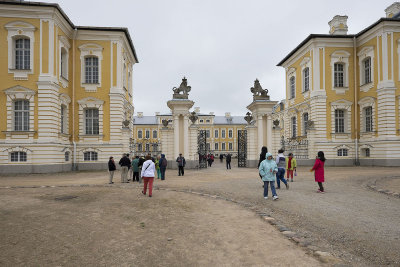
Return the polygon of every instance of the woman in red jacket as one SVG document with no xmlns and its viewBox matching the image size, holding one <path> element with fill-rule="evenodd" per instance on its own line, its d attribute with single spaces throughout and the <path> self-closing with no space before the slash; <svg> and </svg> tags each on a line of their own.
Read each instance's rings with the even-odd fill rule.
<svg viewBox="0 0 400 267">
<path fill-rule="evenodd" d="M 326 158 L 325 160 L 324 153 L 321 151 L 319 151 L 314 165 L 310 172 L 315 171 L 315 180 L 318 184 L 319 186 L 318 193 L 324 193 L 324 188 L 322 184 L 324 181 L 324 165 Z"/>
</svg>

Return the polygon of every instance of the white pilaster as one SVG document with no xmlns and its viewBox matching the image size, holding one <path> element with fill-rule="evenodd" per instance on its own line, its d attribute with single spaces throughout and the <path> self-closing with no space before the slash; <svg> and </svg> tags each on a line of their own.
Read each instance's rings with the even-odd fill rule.
<svg viewBox="0 0 400 267">
<path fill-rule="evenodd" d="M 272 120 L 271 115 L 268 115 L 267 118 L 267 147 L 272 148 Z"/>
<path fill-rule="evenodd" d="M 188 117 L 189 116 L 185 115 L 183 117 L 183 127 L 184 127 L 183 131 L 184 137 L 183 135 L 184 141 L 184 157 L 188 157 L 189 155 L 189 143 L 188 122 Z"/>
<path fill-rule="evenodd" d="M 179 115 L 174 115 L 174 156 L 173 156 L 174 158 L 178 156 L 179 154 Z"/>
<path fill-rule="evenodd" d="M 258 139 L 257 147 L 258 151 L 261 151 L 261 148 L 263 144 L 263 128 L 262 115 L 258 115 L 257 118 L 257 122 L 258 136 L 257 141 Z"/>
</svg>

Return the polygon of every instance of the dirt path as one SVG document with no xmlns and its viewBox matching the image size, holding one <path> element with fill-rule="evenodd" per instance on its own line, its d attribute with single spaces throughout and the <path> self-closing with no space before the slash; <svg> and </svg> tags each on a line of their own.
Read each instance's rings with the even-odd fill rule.
<svg viewBox="0 0 400 267">
<path fill-rule="evenodd" d="M 113 187 L 68 187 L 0 189 L 0 266 L 266 266 L 321 266 L 319 262 L 292 242 L 282 236 L 275 228 L 264 221 L 253 212 L 228 202 L 189 194 L 159 190 L 155 191 L 152 198 L 143 196 L 138 185 L 125 188 Z"/>
</svg>

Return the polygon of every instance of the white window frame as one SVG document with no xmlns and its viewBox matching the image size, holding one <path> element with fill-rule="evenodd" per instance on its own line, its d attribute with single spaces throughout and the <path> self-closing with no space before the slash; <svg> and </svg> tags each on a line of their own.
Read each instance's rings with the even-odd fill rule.
<svg viewBox="0 0 400 267">
<path fill-rule="evenodd" d="M 296 78 L 295 76 L 291 76 L 289 79 L 289 91 L 290 99 L 295 99 L 296 95 Z"/>
<path fill-rule="evenodd" d="M 344 99 L 341 99 L 331 103 L 331 129 L 332 134 L 347 134 L 351 133 L 351 123 L 352 111 L 351 111 L 353 103 L 349 101 Z M 344 133 L 336 133 L 335 130 L 335 110 L 338 110 L 336 109 L 341 109 L 345 111 L 344 114 L 345 118 L 344 123 Z"/>
<path fill-rule="evenodd" d="M 226 143 L 221 143 L 221 150 L 225 151 L 226 149 Z"/>
<path fill-rule="evenodd" d="M 368 92 L 372 87 L 373 89 L 374 79 L 374 48 L 371 46 L 367 46 L 362 49 L 357 53 L 359 64 L 359 75 L 360 79 L 359 80 L 360 90 L 364 92 Z M 367 58 L 370 58 L 370 77 L 371 81 L 369 83 L 365 83 L 365 73 L 364 64 L 363 64 Z"/>
<path fill-rule="evenodd" d="M 68 151 L 67 150 L 64 154 L 64 158 L 65 162 L 69 162 L 70 160 L 70 152 Z"/>
<path fill-rule="evenodd" d="M 85 135 L 99 135 L 99 109 L 97 108 L 86 108 L 84 109 L 85 123 Z M 97 126 L 94 122 L 96 118 L 97 120 Z M 88 124 L 88 120 L 89 121 L 91 122 L 89 126 Z M 96 117 L 94 113 L 98 113 Z M 87 117 L 88 113 L 93 113 L 88 115 Z M 97 127 L 97 133 L 95 130 Z M 93 112 L 88 112 L 91 111 Z"/>
<path fill-rule="evenodd" d="M 12 147 L 5 150 L 4 152 L 8 154 L 7 156 L 8 158 L 8 164 L 28 164 L 32 163 L 32 151 L 24 147 L 16 146 L 18 147 Z M 22 152 L 26 153 L 26 161 L 12 161 L 11 163 L 11 153 L 15 153 L 13 152 Z"/>
<path fill-rule="evenodd" d="M 137 138 L 139 139 L 143 139 L 143 131 L 142 130 L 138 130 L 137 133 Z"/>
<path fill-rule="evenodd" d="M 228 129 L 228 138 L 231 138 L 229 139 L 233 138 L 233 129 Z"/>
<path fill-rule="evenodd" d="M 297 136 L 297 115 L 295 115 L 290 118 L 291 126 L 291 138 L 296 138 Z"/>
<path fill-rule="evenodd" d="M 366 134 L 369 134 L 374 133 L 377 124 L 375 118 L 376 111 L 375 107 L 376 103 L 376 98 L 372 97 L 365 97 L 361 99 L 360 100 L 358 103 L 360 107 L 360 111 L 359 109 L 360 115 L 360 126 L 362 130 L 361 135 L 362 136 Z M 372 107 L 372 131 L 368 132 L 366 131 L 366 127 L 365 108 L 368 107 Z"/>
<path fill-rule="evenodd" d="M 233 144 L 234 143 L 230 142 L 228 144 L 228 150 L 231 151 L 233 150 Z"/>
<path fill-rule="evenodd" d="M 342 133 L 346 133 L 346 110 L 344 109 L 335 109 L 335 118 L 334 116 L 335 124 L 335 131 L 334 129 L 335 134 Z"/>
<path fill-rule="evenodd" d="M 219 150 L 219 143 L 217 142 L 215 143 L 214 144 L 214 150 Z"/>
<path fill-rule="evenodd" d="M 337 156 L 340 157 L 348 157 L 349 155 L 349 149 L 347 148 L 341 148 L 337 149 Z"/>
<path fill-rule="evenodd" d="M 304 112 L 302 115 L 302 120 L 303 124 L 302 122 L 303 130 L 303 136 L 307 136 L 307 123 L 309 120 L 309 112 Z M 306 114 L 307 114 L 307 120 L 304 119 Z"/>
<path fill-rule="evenodd" d="M 223 129 L 221 131 L 221 138 L 226 138 L 226 131 L 227 130 Z"/>
<path fill-rule="evenodd" d="M 219 138 L 219 131 L 220 130 L 216 129 L 214 131 L 214 138 Z"/>
<path fill-rule="evenodd" d="M 157 139 L 158 137 L 158 131 L 157 130 L 153 130 L 152 133 L 152 137 L 153 139 Z"/>
<path fill-rule="evenodd" d="M 27 162 L 27 153 L 23 151 L 13 151 L 15 152 L 10 152 L 10 162 L 14 163 L 19 162 L 25 162 L 23 163 Z M 14 157 L 15 159 L 15 154 L 17 160 L 13 160 Z"/>
<path fill-rule="evenodd" d="M 8 33 L 7 39 L 8 43 L 8 73 L 13 74 L 14 76 L 14 80 L 28 80 L 28 74 L 34 74 L 34 41 L 35 43 L 34 34 L 35 30 L 36 32 L 36 27 L 26 22 L 20 21 L 15 21 L 8 23 L 4 26 Z M 15 40 L 21 38 L 29 38 L 30 42 L 30 69 L 16 69 L 15 54 Z"/>
<path fill-rule="evenodd" d="M 61 135 L 62 134 L 68 134 L 69 132 L 69 105 L 71 101 L 71 99 L 68 95 L 61 93 L 59 96 L 60 115 L 60 119 L 59 123 L 60 123 L 59 127 Z M 64 120 L 64 124 L 65 125 L 61 126 L 62 121 L 61 118 L 61 107 L 64 106 L 65 108 Z M 63 131 L 60 130 L 63 128 Z"/>
<path fill-rule="evenodd" d="M 209 129 L 204 130 L 206 131 L 206 138 L 211 138 L 211 133 Z"/>
<path fill-rule="evenodd" d="M 3 90 L 7 97 L 6 107 L 7 109 L 7 134 L 13 134 L 11 133 L 22 132 L 20 131 L 15 131 L 14 120 L 14 101 L 19 100 L 24 100 L 29 101 L 29 130 L 23 132 L 28 132 L 33 135 L 29 137 L 33 137 L 34 121 L 34 115 L 35 97 L 36 91 L 20 86 L 15 86 L 10 88 Z"/>
<path fill-rule="evenodd" d="M 103 49 L 104 48 L 99 45 L 92 43 L 90 43 L 79 46 L 79 50 L 81 51 L 80 55 L 81 65 L 81 87 L 85 88 L 86 93 L 87 92 L 97 92 L 97 89 L 101 87 L 102 81 L 102 67 L 103 53 Z M 85 58 L 88 57 L 93 57 L 91 56 L 99 58 L 98 59 L 98 83 L 86 83 L 85 62 Z"/>
<path fill-rule="evenodd" d="M 104 111 L 103 109 L 104 101 L 93 97 L 88 97 L 77 101 L 79 105 L 79 135 L 82 136 L 88 136 L 99 137 L 99 138 L 103 136 L 103 119 Z M 97 135 L 88 135 L 86 134 L 85 115 L 85 109 L 90 109 L 92 108 L 97 108 L 99 111 L 99 134 Z"/>
<path fill-rule="evenodd" d="M 349 78 L 349 70 L 348 72 L 349 66 L 349 61 L 350 53 L 346 51 L 342 50 L 339 50 L 332 53 L 331 58 L 331 74 L 332 86 L 332 90 L 336 91 L 336 94 L 344 94 L 349 90 L 349 86 L 348 82 Z M 343 64 L 343 87 L 335 87 L 335 81 L 334 76 L 335 78 L 335 74 L 334 65 L 337 64 Z"/>
<path fill-rule="evenodd" d="M 309 57 L 304 57 L 300 64 L 301 68 L 302 80 L 302 92 L 305 97 L 309 97 L 309 93 L 312 89 L 312 83 L 311 58 Z M 308 87 L 307 91 L 306 88 L 305 83 L 306 85 L 306 81 L 305 72 L 307 68 L 308 70 Z"/>
<path fill-rule="evenodd" d="M 69 72 L 69 51 L 71 46 L 69 41 L 68 40 L 65 36 L 59 36 L 59 77 L 61 85 L 64 89 L 68 87 Z M 67 60 L 63 59 L 63 55 L 62 51 L 65 50 L 66 52 L 66 56 L 65 54 L 66 59 Z M 66 71 L 63 73 L 62 69 Z"/>
<path fill-rule="evenodd" d="M 147 139 L 150 139 L 150 130 L 149 129 L 145 129 L 145 137 L 143 138 Z"/>
<path fill-rule="evenodd" d="M 98 153 L 97 151 L 87 150 L 89 151 L 84 151 L 82 157 L 84 162 L 89 162 L 98 161 L 99 155 L 98 157 Z M 89 157 L 89 159 L 85 159 L 85 154 L 88 153 Z"/>
</svg>

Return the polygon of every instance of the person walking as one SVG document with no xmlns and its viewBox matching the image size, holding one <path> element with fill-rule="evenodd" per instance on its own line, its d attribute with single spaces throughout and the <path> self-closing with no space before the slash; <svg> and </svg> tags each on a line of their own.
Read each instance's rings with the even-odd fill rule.
<svg viewBox="0 0 400 267">
<path fill-rule="evenodd" d="M 287 182 L 289 182 L 289 178 L 291 177 L 291 182 L 293 182 L 293 173 L 296 172 L 297 165 L 297 161 L 296 160 L 293 156 L 293 153 L 289 153 L 288 158 L 286 158 L 286 162 L 287 178 Z"/>
<path fill-rule="evenodd" d="M 324 153 L 323 151 L 319 151 L 316 158 L 315 163 L 310 172 L 314 171 L 315 181 L 316 182 L 317 182 L 319 186 L 318 193 L 325 193 L 324 188 L 322 183 L 324 182 L 324 164 L 326 160 L 325 156 L 324 158 Z"/>
<path fill-rule="evenodd" d="M 157 173 L 157 179 L 160 179 L 161 177 L 161 173 L 160 166 L 159 162 L 160 164 L 160 157 L 158 154 L 155 160 L 155 164 Z"/>
<path fill-rule="evenodd" d="M 287 181 L 286 181 L 284 177 L 286 164 L 286 159 L 283 153 L 284 152 L 281 148 L 279 151 L 278 149 L 278 154 L 276 158 L 276 163 L 278 167 L 278 171 L 276 174 L 277 185 L 277 189 L 280 189 L 280 181 L 282 181 L 285 185 L 287 190 L 288 188 L 289 190 L 289 185 Z"/>
<path fill-rule="evenodd" d="M 133 176 L 133 170 L 132 172 L 131 163 L 128 167 L 127 181 L 129 182 Z M 127 157 L 127 158 L 131 160 L 130 158 L 130 154 L 128 152 Z M 132 159 L 133 161 L 133 156 Z"/>
<path fill-rule="evenodd" d="M 139 158 L 139 164 L 138 162 L 139 172 L 139 183 L 143 182 L 142 181 L 142 178 L 141 173 L 143 164 L 145 161 L 145 159 L 143 155 L 142 154 Z"/>
<path fill-rule="evenodd" d="M 226 159 L 226 167 L 227 169 L 231 169 L 231 154 L 227 154 Z"/>
<path fill-rule="evenodd" d="M 177 157 L 176 161 L 178 164 L 178 176 L 184 176 L 184 168 L 186 163 L 185 159 L 180 152 L 178 159 Z"/>
<path fill-rule="evenodd" d="M 139 182 L 139 156 L 135 156 L 135 158 L 136 159 L 132 160 L 132 167 L 133 175 L 132 182 Z"/>
<path fill-rule="evenodd" d="M 147 155 L 143 164 L 141 174 L 142 177 L 144 182 L 144 187 L 142 193 L 142 194 L 146 195 L 147 190 L 147 186 L 149 186 L 149 197 L 152 197 L 152 191 L 155 173 L 155 164 L 152 160 L 151 155 Z"/>
<path fill-rule="evenodd" d="M 109 175 L 109 184 L 113 184 L 114 183 L 113 180 L 114 173 L 116 169 L 116 164 L 115 166 L 114 158 L 111 156 L 109 159 L 108 163 Z"/>
<path fill-rule="evenodd" d="M 261 154 L 260 152 L 259 160 L 257 168 L 259 168 L 262 161 L 264 161 L 266 158 L 266 154 L 268 151 L 267 147 L 265 146 L 264 145 L 261 149 Z M 260 173 L 259 175 L 261 180 L 262 180 L 262 177 Z M 263 186 L 264 188 L 264 183 Z"/>
<path fill-rule="evenodd" d="M 271 191 L 273 196 L 273 200 L 279 199 L 278 198 L 275 188 L 275 175 L 278 171 L 278 168 L 276 163 L 272 158 L 272 154 L 270 153 L 266 153 L 266 159 L 261 162 L 259 168 L 259 173 L 261 176 L 264 183 L 264 194 L 263 192 L 264 199 L 268 199 L 268 187 L 270 184 L 271 188 Z"/>
<path fill-rule="evenodd" d="M 208 154 L 207 158 L 208 166 L 209 167 L 211 167 L 212 164 L 211 159 L 211 154 Z"/>
<path fill-rule="evenodd" d="M 129 159 L 126 154 L 123 154 L 123 157 L 120 159 L 119 164 L 121 167 L 121 183 L 129 183 L 127 179 L 128 171 L 129 167 L 131 164 L 130 160 Z"/>
<path fill-rule="evenodd" d="M 222 164 L 223 162 L 223 154 L 221 154 L 219 155 L 220 161 Z"/>
<path fill-rule="evenodd" d="M 160 157 L 159 163 L 161 175 L 161 179 L 162 181 L 165 180 L 165 174 L 168 163 L 167 159 L 165 158 L 165 154 L 161 154 L 161 159 Z"/>
</svg>

